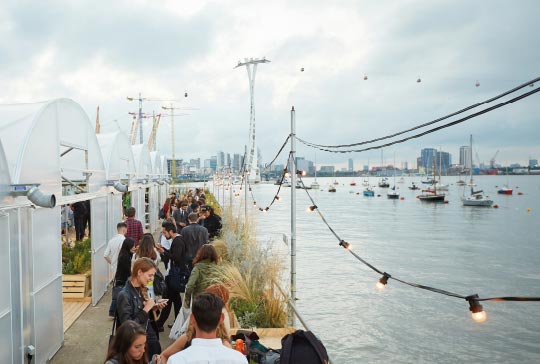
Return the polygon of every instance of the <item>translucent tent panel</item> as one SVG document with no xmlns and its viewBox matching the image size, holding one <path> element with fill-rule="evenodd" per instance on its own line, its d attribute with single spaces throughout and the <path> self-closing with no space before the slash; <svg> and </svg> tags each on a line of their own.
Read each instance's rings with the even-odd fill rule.
<svg viewBox="0 0 540 364">
<path fill-rule="evenodd" d="M 152 164 L 149 151 L 145 144 L 139 144 L 135 145 L 132 145 L 132 149 L 136 168 L 136 179 L 145 179 L 149 177 L 152 173 Z"/>
<path fill-rule="evenodd" d="M 7 204 L 9 198 L 8 196 L 9 186 L 11 182 L 8 166 L 4 152 L 1 142 L 0 143 L 0 207 Z"/>
<path fill-rule="evenodd" d="M 162 177 L 162 172 L 161 157 L 157 151 L 152 151 L 154 152 L 150 152 L 150 156 L 152 165 L 152 169 L 154 176 L 158 178 Z"/>
<path fill-rule="evenodd" d="M 119 131 L 118 132 L 103 134 L 98 134 L 97 137 L 101 150 L 105 167 L 107 180 L 114 180 L 131 179 L 136 174 L 135 162 L 131 145 L 127 136 L 127 135 Z"/>
<path fill-rule="evenodd" d="M 159 158 L 161 159 L 162 173 L 166 176 L 170 175 L 169 170 L 168 172 L 167 158 L 163 155 Z"/>
<path fill-rule="evenodd" d="M 104 167 L 100 149 L 91 124 L 84 110 L 76 103 L 69 99 L 59 99 L 50 102 L 9 106 L 0 106 L 0 140 L 4 147 L 12 184 L 24 184 L 41 183 L 42 191 L 55 194 L 61 197 L 61 176 L 77 181 L 86 179 L 87 172 L 89 176 L 89 192 L 97 191 L 104 182 Z"/>
</svg>

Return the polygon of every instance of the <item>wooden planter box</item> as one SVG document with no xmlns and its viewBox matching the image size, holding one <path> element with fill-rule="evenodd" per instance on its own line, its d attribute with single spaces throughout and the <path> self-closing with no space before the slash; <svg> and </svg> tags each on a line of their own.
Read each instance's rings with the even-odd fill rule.
<svg viewBox="0 0 540 364">
<path fill-rule="evenodd" d="M 85 274 L 78 274 L 72 275 L 64 274 L 62 277 L 63 299 L 66 300 L 78 300 L 85 301 L 91 294 L 91 276 L 90 272 Z"/>
</svg>

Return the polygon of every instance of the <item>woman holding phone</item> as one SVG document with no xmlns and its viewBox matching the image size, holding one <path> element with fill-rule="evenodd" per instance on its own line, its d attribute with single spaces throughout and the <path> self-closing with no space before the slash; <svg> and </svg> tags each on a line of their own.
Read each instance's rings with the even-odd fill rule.
<svg viewBox="0 0 540 364">
<path fill-rule="evenodd" d="M 133 265 L 131 275 L 122 291 L 118 293 L 117 302 L 118 326 L 126 321 L 132 320 L 144 327 L 147 334 L 147 344 L 150 357 L 161 352 L 161 348 L 158 335 L 155 327 L 151 324 L 149 319 L 150 311 L 155 311 L 164 307 L 167 303 L 163 301 L 156 303 L 153 299 L 148 296 L 147 286 L 149 282 L 153 280 L 157 267 L 151 259 L 144 257 L 136 260 Z"/>
</svg>

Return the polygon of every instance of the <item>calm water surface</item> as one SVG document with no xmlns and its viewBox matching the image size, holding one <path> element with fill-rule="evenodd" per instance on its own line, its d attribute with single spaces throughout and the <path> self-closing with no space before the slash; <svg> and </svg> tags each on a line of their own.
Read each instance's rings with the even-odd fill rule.
<svg viewBox="0 0 540 364">
<path fill-rule="evenodd" d="M 408 287 L 391 280 L 384 292 L 375 291 L 374 286 L 380 276 L 363 265 L 341 247 L 316 214 L 304 211 L 310 204 L 304 191 L 297 189 L 297 264 L 298 308 L 312 329 L 323 341 L 335 363 L 451 363 L 467 361 L 482 362 L 540 363 L 540 303 L 500 302 L 487 302 L 483 304 L 489 320 L 482 324 L 473 323 L 466 301 Z M 419 184 L 420 178 L 405 177 L 405 183 L 397 184 L 404 200 L 393 201 L 386 198 L 386 190 L 375 189 L 382 197 L 362 197 L 362 178 L 356 178 L 357 187 L 348 186 L 351 178 L 338 179 L 337 193 L 325 192 L 331 178 L 318 178 L 322 191 L 310 191 L 323 214 L 341 237 L 352 244 L 357 253 L 380 269 L 403 279 L 452 291 L 464 295 L 477 293 L 482 297 L 524 295 L 540 297 L 540 242 L 538 225 L 540 213 L 540 176 L 512 176 L 509 181 L 514 190 L 513 196 L 497 195 L 495 186 L 502 186 L 508 179 L 502 176 L 481 176 L 476 178 L 478 185 L 499 205 L 499 209 L 466 207 L 459 202 L 464 188 L 455 185 L 457 177 L 449 177 L 443 182 L 451 184 L 447 204 L 423 203 L 414 197 L 420 192 L 407 189 L 413 179 Z M 290 234 L 290 189 L 285 187 L 280 195 L 282 199 L 265 214 L 253 208 L 253 215 L 257 217 L 257 233 L 260 241 L 281 245 L 281 233 Z M 276 193 L 277 186 L 260 184 L 252 187 L 258 204 L 265 206 Z M 283 259 L 289 263 L 286 250 Z M 305 179 L 308 186 L 312 179 Z"/>
</svg>

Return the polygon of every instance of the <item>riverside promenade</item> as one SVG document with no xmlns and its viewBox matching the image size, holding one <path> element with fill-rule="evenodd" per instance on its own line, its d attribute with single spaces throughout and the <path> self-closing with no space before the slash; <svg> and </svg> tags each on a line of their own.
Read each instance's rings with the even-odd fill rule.
<svg viewBox="0 0 540 364">
<path fill-rule="evenodd" d="M 108 342 L 112 327 L 112 321 L 108 317 L 108 311 L 111 301 L 112 288 L 109 289 L 96 306 L 89 305 L 81 315 L 64 334 L 64 344 L 50 361 L 51 364 L 93 364 L 104 363 L 108 347 Z M 165 325 L 165 331 L 160 334 L 160 342 L 163 350 L 167 347 L 174 341 L 168 338 L 170 330 L 167 325 L 174 323 L 174 314 L 170 314 L 168 322 Z M 162 230 L 158 230 L 153 233 L 155 239 L 159 239 Z M 160 262 L 160 269 L 162 273 L 166 271 L 164 267 Z"/>
</svg>

